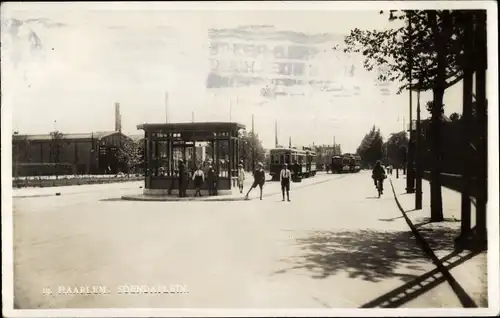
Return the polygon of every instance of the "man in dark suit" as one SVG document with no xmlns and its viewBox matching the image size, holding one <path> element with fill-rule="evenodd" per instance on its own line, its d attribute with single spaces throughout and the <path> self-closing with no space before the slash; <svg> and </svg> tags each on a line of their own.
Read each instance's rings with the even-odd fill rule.
<svg viewBox="0 0 500 318">
<path fill-rule="evenodd" d="M 207 181 L 208 191 L 210 196 L 215 195 L 216 195 L 216 173 L 211 163 L 209 163 L 207 174 Z"/>
<path fill-rule="evenodd" d="M 186 169 L 183 160 L 181 160 L 183 159 L 179 160 L 179 166 L 178 185 L 179 197 L 185 197 L 186 195 Z"/>
</svg>

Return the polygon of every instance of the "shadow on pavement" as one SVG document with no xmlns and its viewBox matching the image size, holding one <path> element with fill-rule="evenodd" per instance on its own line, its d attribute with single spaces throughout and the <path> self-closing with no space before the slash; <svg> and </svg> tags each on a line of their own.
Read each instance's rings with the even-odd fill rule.
<svg viewBox="0 0 500 318">
<path fill-rule="evenodd" d="M 339 272 L 347 272 L 350 278 L 361 278 L 368 281 L 377 282 L 385 278 L 398 277 L 403 281 L 408 281 L 414 279 L 415 275 L 404 274 L 400 273 L 402 267 L 413 266 L 413 269 L 420 268 L 419 263 L 428 262 L 428 258 L 415 241 L 412 231 L 404 231 L 382 232 L 371 230 L 361 230 L 357 231 L 314 231 L 307 237 L 297 239 L 297 243 L 301 248 L 301 255 L 281 260 L 285 262 L 292 263 L 291 267 L 274 272 L 273 274 L 280 274 L 297 269 L 305 269 L 311 272 L 312 277 L 317 279 L 326 278 Z M 441 233 L 435 237 L 444 237 L 446 233 Z M 442 242 L 443 246 L 448 242 Z"/>
<path fill-rule="evenodd" d="M 453 243 L 456 237 L 460 236 L 460 229 L 459 222 L 461 221 L 451 218 L 446 218 L 441 222 L 431 222 L 430 218 L 422 218 L 415 221 L 414 227 L 418 229 L 419 233 L 425 240 L 429 246 L 433 251 L 440 250 L 448 250 L 453 247 Z M 425 227 L 424 225 L 430 225 Z M 446 242 L 446 244 L 442 244 Z"/>
<path fill-rule="evenodd" d="M 117 198 L 108 198 L 98 200 L 100 201 L 105 201 L 103 202 L 112 201 L 126 201 L 124 200 L 120 197 L 115 197 Z"/>
<path fill-rule="evenodd" d="M 403 216 L 399 216 L 397 217 L 386 219 L 377 219 L 380 221 L 384 221 L 388 222 L 403 218 L 405 217 Z M 404 212 L 406 213 L 415 211 L 419 211 L 417 210 L 414 209 L 410 210 Z"/>
<path fill-rule="evenodd" d="M 408 281 L 414 279 L 416 275 L 400 274 L 401 267 L 415 270 L 420 268 L 417 263 L 430 261 L 415 242 L 414 234 L 410 231 L 381 232 L 372 230 L 361 230 L 359 231 L 313 231 L 309 236 L 295 239 L 297 243 L 301 248 L 302 254 L 282 260 L 283 262 L 292 263 L 291 267 L 274 272 L 273 274 L 281 274 L 298 269 L 305 269 L 311 272 L 312 277 L 319 279 L 326 278 L 341 272 L 347 272 L 350 278 L 361 278 L 368 281 L 376 282 L 386 278 L 398 277 L 403 281 Z M 431 246 L 435 249 L 449 249 L 449 237 L 456 237 L 456 233 L 447 228 L 437 228 L 432 230 L 432 238 Z"/>
<path fill-rule="evenodd" d="M 399 307 L 421 295 L 442 283 L 446 281 L 446 277 L 442 274 L 440 269 L 436 268 L 435 269 L 426 273 L 403 285 L 371 301 L 364 304 L 359 308 L 372 308 L 376 307 L 385 308 L 395 308 Z M 447 264 L 445 269 L 450 270 L 455 267 L 476 256 L 480 252 L 471 252 L 465 255 L 460 255 L 462 251 L 455 251 L 440 260 L 441 262 Z M 478 307 L 473 302 L 468 307 Z M 455 258 L 457 259 L 452 262 L 449 261 Z"/>
</svg>

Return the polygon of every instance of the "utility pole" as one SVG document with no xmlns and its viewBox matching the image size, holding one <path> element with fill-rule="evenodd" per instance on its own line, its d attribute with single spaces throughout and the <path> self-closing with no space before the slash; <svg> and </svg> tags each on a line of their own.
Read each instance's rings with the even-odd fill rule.
<svg viewBox="0 0 500 318">
<path fill-rule="evenodd" d="M 192 119 L 192 123 L 194 123 L 195 119 L 194 114 L 194 110 L 192 113 L 192 117 L 191 115 Z"/>
<path fill-rule="evenodd" d="M 412 80 L 413 55 L 411 33 L 412 35 L 412 23 L 411 25 L 412 12 L 407 12 L 409 20 L 408 27 L 410 36 L 409 41 L 408 48 L 409 50 L 408 63 L 410 67 L 409 70 L 409 85 L 410 83 L 409 92 L 409 117 L 410 126 L 409 133 L 409 140 L 407 160 L 407 178 L 406 193 L 414 193 L 414 169 L 413 165 L 414 159 L 414 149 L 413 136 L 412 107 L 412 92 L 411 88 Z"/>
<path fill-rule="evenodd" d="M 416 132 L 416 187 L 415 192 L 416 190 L 415 201 L 415 210 L 422 210 L 422 188 L 423 166 L 422 160 L 423 156 L 422 151 L 421 128 L 420 115 L 420 98 L 421 80 L 419 80 L 419 85 L 417 93 L 417 109 Z"/>
<path fill-rule="evenodd" d="M 165 106 L 164 104 L 165 108 L 165 121 L 166 119 L 165 123 L 168 123 L 168 92 L 165 92 L 165 101 L 164 99 Z"/>
<path fill-rule="evenodd" d="M 252 169 L 255 173 L 255 139 L 254 120 L 254 114 L 252 114 Z"/>
</svg>

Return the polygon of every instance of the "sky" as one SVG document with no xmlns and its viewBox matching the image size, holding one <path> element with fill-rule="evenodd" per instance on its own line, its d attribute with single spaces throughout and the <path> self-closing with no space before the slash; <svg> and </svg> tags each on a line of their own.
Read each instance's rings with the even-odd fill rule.
<svg viewBox="0 0 500 318">
<path fill-rule="evenodd" d="M 345 57 L 336 63 L 356 63 L 356 76 L 350 77 L 331 75 L 348 89 L 358 86 L 362 88 L 359 95 L 338 96 L 312 89 L 304 96 L 288 96 L 265 100 L 254 86 L 245 87 L 209 89 L 206 84 L 210 68 L 210 43 L 208 33 L 210 29 L 233 29 L 243 25 L 268 25 L 276 29 L 311 34 L 323 34 L 348 35 L 351 29 L 383 29 L 391 26 L 386 17 L 374 9 L 370 11 L 329 9 L 325 10 L 312 6 L 307 10 L 290 10 L 291 6 L 268 9 L 263 5 L 257 10 L 234 6 L 169 5 L 161 7 L 138 5 L 112 5 L 53 3 L 3 3 L 2 8 L 2 103 L 12 108 L 12 130 L 22 134 L 47 133 L 55 129 L 65 133 L 114 130 L 114 102 L 120 102 L 123 133 L 140 134 L 136 127 L 140 123 L 165 122 L 165 95 L 168 91 L 168 122 L 213 121 L 239 121 L 250 129 L 253 114 L 256 131 L 267 148 L 274 147 L 274 122 L 278 121 L 278 141 L 286 146 L 290 137 L 294 146 L 331 144 L 334 138 L 344 152 L 354 152 L 373 124 L 379 127 L 384 137 L 403 129 L 403 120 L 409 121 L 408 92 L 396 96 L 395 90 L 400 83 L 391 83 L 390 95 L 382 95 L 375 86 L 374 73 L 364 71 L 358 57 Z M 461 111 L 461 83 L 446 91 L 444 101 L 446 115 Z M 315 62 L 321 70 L 327 68 L 332 59 L 325 55 Z M 421 95 L 422 105 L 433 98 L 428 91 Z M 425 119 L 428 115 L 423 106 L 422 115 Z"/>
</svg>

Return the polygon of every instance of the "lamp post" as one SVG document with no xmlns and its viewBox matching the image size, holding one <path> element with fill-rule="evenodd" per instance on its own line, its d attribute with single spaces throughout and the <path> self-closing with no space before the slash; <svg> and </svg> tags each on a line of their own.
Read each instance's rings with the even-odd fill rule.
<svg viewBox="0 0 500 318">
<path fill-rule="evenodd" d="M 418 210 L 422 209 L 422 179 L 423 175 L 422 158 L 422 144 L 421 133 L 420 110 L 420 85 L 421 81 L 419 81 L 419 87 L 417 93 L 417 109 L 416 132 L 416 187 L 415 192 L 416 190 L 415 201 L 415 209 Z"/>
<path fill-rule="evenodd" d="M 252 114 L 252 171 L 255 171 L 255 138 L 254 121 L 254 114 Z"/>
</svg>

